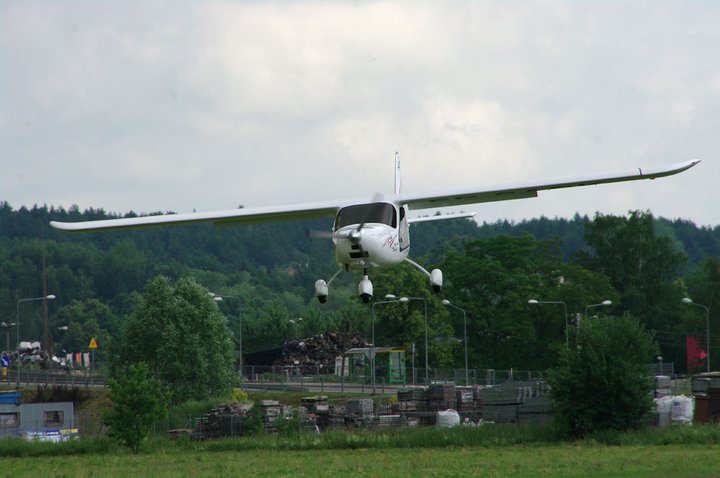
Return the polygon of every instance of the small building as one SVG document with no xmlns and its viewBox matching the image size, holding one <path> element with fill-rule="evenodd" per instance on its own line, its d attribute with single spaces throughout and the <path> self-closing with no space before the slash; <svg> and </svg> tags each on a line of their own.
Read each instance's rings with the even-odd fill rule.
<svg viewBox="0 0 720 478">
<path fill-rule="evenodd" d="M 44 441 L 58 441 L 79 435 L 75 427 L 74 408 L 72 402 L 52 402 L 50 403 L 28 403 L 24 404 L 8 403 L 0 403 L 0 439 L 4 438 L 17 437 L 33 439 Z"/>
<path fill-rule="evenodd" d="M 401 347 L 375 347 L 375 376 L 377 380 L 385 379 L 387 383 L 405 383 L 406 378 L 405 355 L 405 350 Z M 371 355 L 372 347 L 357 347 L 348 350 L 336 359 L 336 375 L 344 376 L 369 382 L 371 381 Z"/>
</svg>

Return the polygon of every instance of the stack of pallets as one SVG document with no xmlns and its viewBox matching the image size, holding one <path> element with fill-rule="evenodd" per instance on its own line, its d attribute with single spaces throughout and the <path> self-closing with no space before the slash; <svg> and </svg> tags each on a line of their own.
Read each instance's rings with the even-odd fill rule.
<svg viewBox="0 0 720 478">
<path fill-rule="evenodd" d="M 473 389 L 468 387 L 465 387 L 456 389 L 456 398 L 457 406 L 456 410 L 459 412 L 470 412 L 474 410 L 475 401 Z"/>
<path fill-rule="evenodd" d="M 456 388 L 454 384 L 433 384 L 428 387 L 428 396 L 429 406 L 428 411 L 438 411 L 450 409 L 455 409 L 457 405 Z"/>
</svg>

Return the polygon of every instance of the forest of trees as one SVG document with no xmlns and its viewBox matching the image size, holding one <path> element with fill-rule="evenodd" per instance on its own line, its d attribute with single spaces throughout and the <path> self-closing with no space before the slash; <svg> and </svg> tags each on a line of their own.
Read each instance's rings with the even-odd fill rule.
<svg viewBox="0 0 720 478">
<path fill-rule="evenodd" d="M 543 370 L 556 364 L 558 350 L 566 346 L 566 333 L 573 334 L 577 314 L 584 315 L 586 306 L 611 299 L 612 306 L 592 309 L 592 315 L 632 315 L 655 334 L 664 360 L 685 371 L 685 336 L 696 335 L 705 343 L 705 311 L 680 303 L 685 295 L 710 308 L 711 360 L 716 367 L 720 361 L 720 322 L 713 316 L 720 306 L 720 228 L 699 227 L 689 221 L 653 218 L 649 212 L 633 212 L 623 216 L 577 216 L 570 220 L 541 218 L 515 223 L 505 221 L 479 225 L 467 219 L 421 223 L 411 226 L 411 256 L 424 265 L 442 268 L 446 283 L 441 295 L 432 295 L 425 278 L 408 265 L 372 273 L 376 301 L 389 293 L 423 298 L 427 302 L 431 342 L 429 360 L 433 367 L 463 367 L 463 346 L 451 338 L 463 338 L 462 313 L 441 303 L 444 298 L 466 311 L 470 367 L 481 368 Z M 318 304 L 314 296 L 313 281 L 331 276 L 336 270 L 329 240 L 311 239 L 308 230 L 331 229 L 331 220 L 320 220 L 220 228 L 209 225 L 179 226 L 82 234 L 60 233 L 49 226 L 50 220 L 72 221 L 118 217 L 101 210 L 58 209 L 45 206 L 17 209 L 0 202 L 0 322 L 14 323 L 19 306 L 22 340 L 43 340 L 42 301 L 18 304 L 18 299 L 43 296 L 43 259 L 48 292 L 58 297 L 48 305 L 53 352 L 86 352 L 91 337 L 98 341 L 97 359 L 108 361 L 120 347 L 123 326 L 136 314 L 147 284 L 162 275 L 173 281 L 189 277 L 214 293 L 240 298 L 217 303 L 236 338 L 242 313 L 244 352 L 250 353 L 280 346 L 296 332 L 289 320 L 302 317 L 298 332 L 302 336 L 353 328 L 369 335 L 372 311 L 355 296 L 359 277 L 350 273 L 337 277 L 327 304 Z M 423 303 L 413 301 L 403 304 L 389 304 L 376 308 L 377 345 L 421 345 L 424 335 Z M 561 306 L 528 303 L 528 299 L 566 303 L 570 317 L 570 331 L 566 330 Z M 0 343 L 16 341 L 13 328 L 6 329 Z M 418 346 L 420 364 L 424 359 L 424 349 Z"/>
</svg>

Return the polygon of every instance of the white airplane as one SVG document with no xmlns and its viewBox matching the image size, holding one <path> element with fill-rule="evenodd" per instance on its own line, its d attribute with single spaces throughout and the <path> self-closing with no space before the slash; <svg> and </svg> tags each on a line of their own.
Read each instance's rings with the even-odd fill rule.
<svg viewBox="0 0 720 478">
<path fill-rule="evenodd" d="M 376 198 L 369 203 L 365 200 L 348 200 L 209 212 L 160 215 L 69 223 L 52 221 L 52 227 L 69 232 L 99 231 L 167 225 L 175 225 L 212 222 L 217 226 L 222 226 L 335 217 L 333 229 L 326 236 L 333 239 L 335 259 L 340 267 L 328 282 L 320 278 L 315 284 L 316 296 L 321 303 L 326 303 L 329 291 L 329 285 L 341 271 L 360 270 L 364 273 L 358 287 L 360 296 L 364 302 L 369 302 L 373 294 L 373 286 L 367 275 L 370 269 L 393 266 L 403 262 L 411 264 L 427 276 L 434 291 L 439 292 L 442 286 L 442 272 L 437 268 L 430 272 L 408 258 L 410 241 L 408 224 L 425 221 L 473 217 L 475 213 L 434 215 L 438 208 L 488 202 L 537 197 L 538 191 L 644 179 L 650 179 L 677 174 L 695 166 L 700 160 L 694 160 L 665 167 L 638 169 L 630 172 L 501 185 L 422 194 L 406 194 L 401 191 L 399 154 L 395 153 L 395 189 L 392 197 L 384 199 Z M 425 216 L 409 217 L 409 209 L 425 211 Z"/>
</svg>

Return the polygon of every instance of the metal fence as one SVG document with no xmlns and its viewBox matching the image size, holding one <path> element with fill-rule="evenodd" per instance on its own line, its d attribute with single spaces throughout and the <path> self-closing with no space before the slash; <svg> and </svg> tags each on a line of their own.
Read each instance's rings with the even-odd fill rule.
<svg viewBox="0 0 720 478">
<path fill-rule="evenodd" d="M 345 388 L 352 389 L 371 390 L 373 381 L 370 374 L 365 375 L 347 376 L 320 373 L 320 366 L 314 367 L 303 366 L 302 374 L 299 367 L 287 366 L 258 366 L 248 365 L 243 368 L 243 373 L 238 375 L 237 385 L 249 389 L 257 388 L 278 389 L 289 391 L 293 389 L 317 389 L 318 385 L 327 387 L 327 391 L 344 391 Z M 435 383 L 450 383 L 460 386 L 484 385 L 491 386 L 509 382 L 542 379 L 545 372 L 520 370 L 472 369 L 466 370 L 462 368 L 449 369 L 429 368 L 426 375 L 425 368 L 414 368 L 400 382 L 379 374 L 375 376 L 375 387 L 392 390 L 398 387 L 410 385 L 429 385 Z M 107 384 L 106 368 L 91 373 L 87 370 L 70 373 L 53 371 L 22 371 L 20 378 L 20 387 L 53 386 L 63 386 L 89 388 L 103 387 Z M 672 378 L 676 377 L 673 363 L 647 364 L 648 375 L 665 375 Z M 0 385 L 12 386 L 17 384 L 17 372 L 11 369 L 6 376 L 0 378 Z"/>
<path fill-rule="evenodd" d="M 369 375 L 346 376 L 320 373 L 319 366 L 314 373 L 305 366 L 302 374 L 299 367 L 283 366 L 246 366 L 239 386 L 245 390 L 310 391 L 330 392 L 393 393 L 400 387 L 412 385 L 451 384 L 462 386 L 491 386 L 507 382 L 536 380 L 542 378 L 542 372 L 534 371 L 501 370 L 489 369 L 471 369 L 467 371 L 467 382 L 465 369 L 429 369 L 426 377 L 425 368 L 418 368 L 403 380 L 391 380 L 382 374 L 373 378 Z"/>
</svg>

